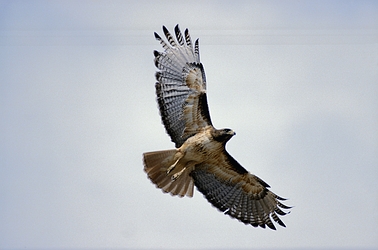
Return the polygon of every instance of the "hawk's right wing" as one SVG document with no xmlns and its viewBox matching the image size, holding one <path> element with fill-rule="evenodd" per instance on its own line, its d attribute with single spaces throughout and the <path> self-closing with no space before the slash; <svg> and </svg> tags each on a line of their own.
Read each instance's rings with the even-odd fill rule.
<svg viewBox="0 0 378 250">
<path fill-rule="evenodd" d="M 157 100 L 162 120 L 167 132 L 178 149 L 187 139 L 198 132 L 202 128 L 211 125 L 211 121 L 208 108 L 206 94 L 206 80 L 203 66 L 200 62 L 198 38 L 195 42 L 194 48 L 187 28 L 183 36 L 177 24 L 175 28 L 176 41 L 166 28 L 167 27 L 163 26 L 164 33 L 169 43 L 167 43 L 155 32 L 155 37 L 161 44 L 165 51 L 163 52 L 154 51 L 155 61 L 156 67 L 160 70 L 156 74 L 157 82 L 155 86 L 156 88 Z"/>
<path fill-rule="evenodd" d="M 246 224 L 249 224 L 255 227 L 259 226 L 263 228 L 267 225 L 270 229 L 275 229 L 272 219 L 280 225 L 284 227 L 286 226 L 278 216 L 287 214 L 287 212 L 282 211 L 281 208 L 286 209 L 292 208 L 280 203 L 285 199 L 280 197 L 269 190 L 269 185 L 256 176 L 250 173 L 245 169 L 230 155 L 224 150 L 217 158 L 209 159 L 205 162 L 196 166 L 190 175 L 193 177 L 195 186 L 206 198 L 211 204 L 226 214 Z"/>
</svg>

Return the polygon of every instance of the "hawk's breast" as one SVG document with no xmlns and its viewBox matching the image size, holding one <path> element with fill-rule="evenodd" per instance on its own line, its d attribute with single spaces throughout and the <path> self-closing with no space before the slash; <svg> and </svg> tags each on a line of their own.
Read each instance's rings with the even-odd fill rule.
<svg viewBox="0 0 378 250">
<path fill-rule="evenodd" d="M 193 161 L 198 164 L 203 162 L 209 159 L 213 154 L 218 152 L 222 148 L 222 144 L 214 140 L 213 139 L 210 130 L 214 128 L 209 127 L 202 130 L 193 136 L 187 139 L 183 145 L 178 149 L 185 153 L 185 160 L 189 162 L 189 161 Z"/>
</svg>

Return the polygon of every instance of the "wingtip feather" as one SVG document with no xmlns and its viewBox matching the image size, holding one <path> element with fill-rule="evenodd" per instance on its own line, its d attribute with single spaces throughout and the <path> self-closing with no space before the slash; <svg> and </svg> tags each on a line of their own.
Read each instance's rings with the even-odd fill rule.
<svg viewBox="0 0 378 250">
<path fill-rule="evenodd" d="M 155 33 L 154 31 L 154 35 L 157 40 L 161 40 L 161 38 L 156 31 Z"/>
<path fill-rule="evenodd" d="M 175 32 L 180 31 L 179 24 L 175 24 L 177 25 L 174 27 Z"/>
</svg>

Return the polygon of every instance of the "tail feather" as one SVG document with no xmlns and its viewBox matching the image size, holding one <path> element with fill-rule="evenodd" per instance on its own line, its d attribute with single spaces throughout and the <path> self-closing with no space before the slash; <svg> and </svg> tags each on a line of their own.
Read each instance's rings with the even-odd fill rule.
<svg viewBox="0 0 378 250">
<path fill-rule="evenodd" d="M 173 171 L 168 175 L 166 171 L 169 166 L 173 164 L 173 158 L 177 150 L 173 149 L 174 150 L 165 150 L 152 152 L 148 152 L 143 154 L 144 166 L 144 170 L 147 174 L 149 178 L 156 186 L 164 191 L 173 195 L 177 195 L 181 197 L 186 196 L 191 197 L 193 196 L 194 184 L 192 177 L 189 175 L 190 171 L 189 169 L 183 172 L 176 180 L 172 180 L 172 174 L 178 171 Z"/>
</svg>

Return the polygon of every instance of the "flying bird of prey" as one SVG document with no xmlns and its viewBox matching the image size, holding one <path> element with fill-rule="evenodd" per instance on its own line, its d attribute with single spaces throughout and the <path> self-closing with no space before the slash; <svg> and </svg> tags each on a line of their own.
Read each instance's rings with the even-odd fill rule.
<svg viewBox="0 0 378 250">
<path fill-rule="evenodd" d="M 154 51 L 154 63 L 159 70 L 156 74 L 157 81 L 155 85 L 158 105 L 163 123 L 168 134 L 177 149 L 143 153 L 144 169 L 151 181 L 159 188 L 172 195 L 193 197 L 194 185 L 202 193 L 211 204 L 226 214 L 244 223 L 255 227 L 259 226 L 263 228 L 267 225 L 270 229 L 275 229 L 272 219 L 280 225 L 286 227 L 278 216 L 288 214 L 281 210 L 291 208 L 281 203 L 284 199 L 269 190 L 270 186 L 258 177 L 250 173 L 237 162 L 225 149 L 225 145 L 236 133 L 230 129 L 217 129 L 213 127 L 210 116 L 207 102 L 206 83 L 204 68 L 200 60 L 198 39 L 193 44 L 187 28 L 183 36 L 178 25 L 174 28 L 176 40 L 163 25 L 163 31 L 168 43 L 157 34 L 153 33 L 163 48 L 163 52 Z"/>
</svg>

